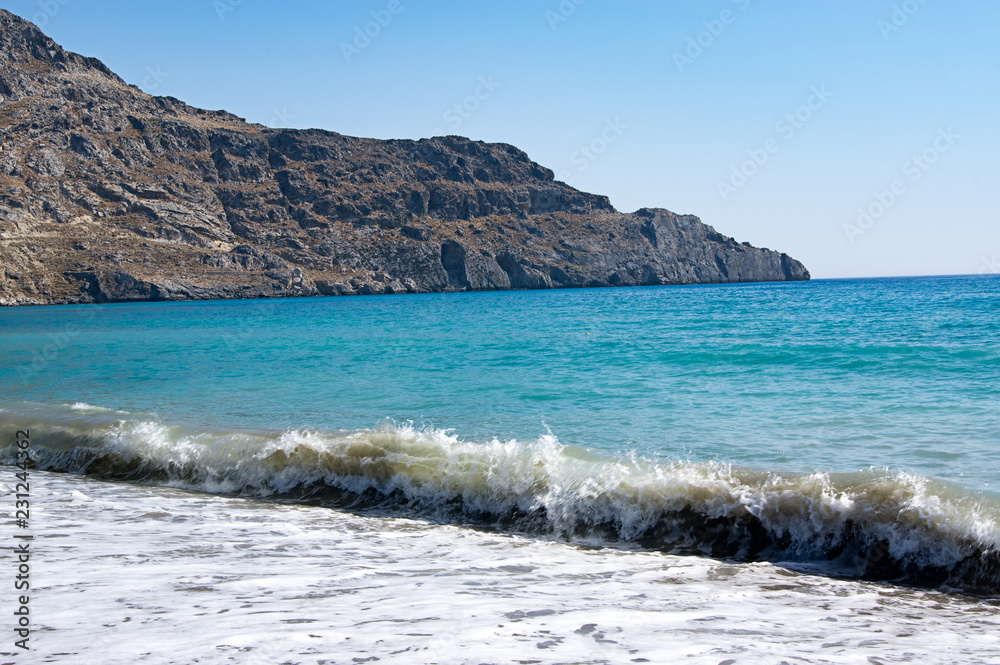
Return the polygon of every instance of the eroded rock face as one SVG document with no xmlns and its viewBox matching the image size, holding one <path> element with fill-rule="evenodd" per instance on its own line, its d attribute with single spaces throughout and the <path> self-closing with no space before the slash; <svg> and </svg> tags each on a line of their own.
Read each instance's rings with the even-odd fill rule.
<svg viewBox="0 0 1000 665">
<path fill-rule="evenodd" d="M 648 208 L 627 215 L 614 210 L 607 198 L 572 189 L 513 146 L 478 142 L 457 136 L 387 141 L 350 137 L 322 130 L 271 130 L 225 112 L 195 109 L 174 98 L 152 97 L 125 83 L 98 60 L 67 52 L 26 21 L 0 9 L 0 304 L 59 303 L 611 286 L 809 279 L 807 269 L 787 255 L 738 243 L 691 217 Z"/>
</svg>

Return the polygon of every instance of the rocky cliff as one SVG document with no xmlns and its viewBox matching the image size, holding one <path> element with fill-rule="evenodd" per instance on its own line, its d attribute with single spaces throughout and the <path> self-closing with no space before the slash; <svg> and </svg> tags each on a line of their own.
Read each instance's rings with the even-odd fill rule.
<svg viewBox="0 0 1000 665">
<path fill-rule="evenodd" d="M 413 141 L 354 138 L 322 130 L 272 130 L 225 112 L 193 108 L 176 99 L 150 96 L 121 80 L 99 61 L 63 50 L 30 23 L 0 9 L 0 304 L 60 303 L 320 295 L 797 280 L 810 278 L 803 265 L 785 254 L 741 244 L 689 216 L 654 208 L 619 214 L 605 197 L 574 190 L 515 147 L 450 136 Z"/>
</svg>

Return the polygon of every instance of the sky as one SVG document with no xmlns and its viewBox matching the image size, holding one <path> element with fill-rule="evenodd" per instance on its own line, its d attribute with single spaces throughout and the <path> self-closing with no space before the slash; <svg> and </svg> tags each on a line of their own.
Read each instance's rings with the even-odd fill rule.
<svg viewBox="0 0 1000 665">
<path fill-rule="evenodd" d="M 671 1 L 551 0 L 399 0 L 347 1 L 289 0 L 0 0 L 0 6 L 34 22 L 69 50 L 99 58 L 125 80 L 152 94 L 174 96 L 196 106 L 227 111 L 271 127 L 321 128 L 355 136 L 415 139 L 449 133 L 516 145 L 573 187 L 607 196 L 621 212 L 652 206 L 697 216 L 724 234 L 795 256 L 818 278 L 1000 272 L 1000 212 L 994 200 L 1000 174 L 1000 3 L 993 0 L 735 0 Z"/>
</svg>

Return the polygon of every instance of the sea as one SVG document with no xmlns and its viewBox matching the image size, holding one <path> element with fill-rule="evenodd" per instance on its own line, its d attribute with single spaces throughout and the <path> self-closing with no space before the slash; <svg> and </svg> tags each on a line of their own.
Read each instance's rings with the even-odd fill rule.
<svg viewBox="0 0 1000 665">
<path fill-rule="evenodd" d="M 2 495 L 0 661 L 79 664 L 584 663 L 1000 663 L 1000 274 L 745 284 L 0 308 L 0 491 Z M 16 549 L 30 542 L 30 652 L 17 645 Z"/>
</svg>

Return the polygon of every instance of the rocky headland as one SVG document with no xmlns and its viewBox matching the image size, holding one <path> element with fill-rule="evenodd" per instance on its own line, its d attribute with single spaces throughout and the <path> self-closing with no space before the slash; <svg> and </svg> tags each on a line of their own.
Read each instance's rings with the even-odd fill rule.
<svg viewBox="0 0 1000 665">
<path fill-rule="evenodd" d="M 328 131 L 269 129 L 223 111 L 198 110 L 174 98 L 150 96 L 119 78 L 100 61 L 66 51 L 25 20 L 0 9 L 0 304 L 6 305 L 551 288 L 806 280 L 810 273 L 786 254 L 736 242 L 693 217 L 655 208 L 620 214 L 605 197 L 579 191 L 561 182 L 516 147 L 449 136 L 418 140 L 380 140 L 350 137 Z"/>
</svg>

